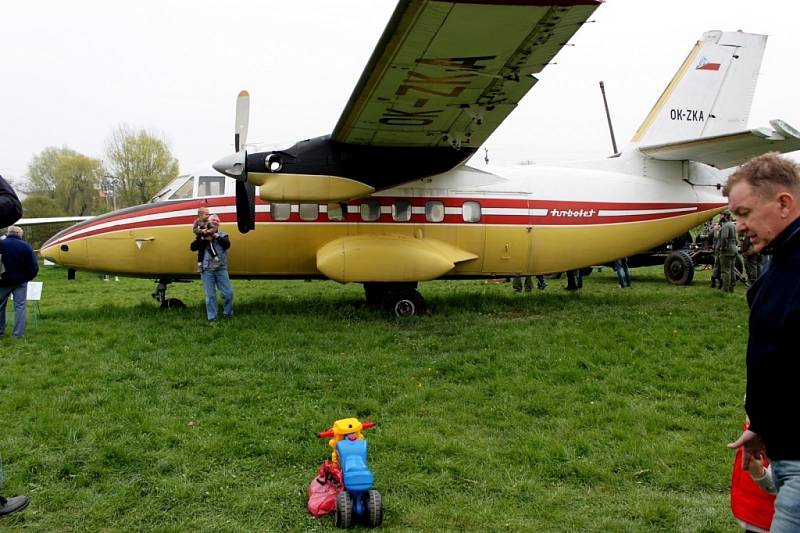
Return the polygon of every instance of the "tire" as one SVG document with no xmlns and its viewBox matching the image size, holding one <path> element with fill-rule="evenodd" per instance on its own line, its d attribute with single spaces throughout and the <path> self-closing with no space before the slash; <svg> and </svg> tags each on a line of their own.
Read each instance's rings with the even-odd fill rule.
<svg viewBox="0 0 800 533">
<path fill-rule="evenodd" d="M 418 291 L 411 289 L 403 289 L 405 290 L 391 291 L 384 296 L 383 307 L 390 315 L 398 317 L 407 317 L 422 314 L 424 311 L 424 300 L 422 296 Z"/>
<path fill-rule="evenodd" d="M 694 273 L 694 265 L 692 259 L 686 252 L 680 251 L 672 251 L 666 258 L 664 265 L 664 272 L 666 279 L 670 284 L 677 285 L 688 285 L 692 282 Z"/>
<path fill-rule="evenodd" d="M 160 309 L 182 309 L 187 306 L 180 300 L 176 298 L 169 298 L 161 302 Z"/>
<path fill-rule="evenodd" d="M 337 495 L 336 502 L 336 527 L 343 529 L 348 529 L 354 527 L 354 500 L 352 495 L 346 491 L 342 491 Z"/>
<path fill-rule="evenodd" d="M 376 490 L 368 490 L 366 497 L 366 503 L 367 523 L 369 527 L 378 527 L 382 524 L 383 516 L 383 511 L 382 498 L 380 492 Z"/>
</svg>

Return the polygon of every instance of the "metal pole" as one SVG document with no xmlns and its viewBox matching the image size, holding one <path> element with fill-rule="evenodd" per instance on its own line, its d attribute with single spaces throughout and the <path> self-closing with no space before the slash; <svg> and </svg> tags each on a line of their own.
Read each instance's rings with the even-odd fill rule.
<svg viewBox="0 0 800 533">
<path fill-rule="evenodd" d="M 613 152 L 615 155 L 619 153 L 616 142 L 608 105 L 603 81 L 600 81 L 599 83 L 604 103 L 612 144 Z"/>
</svg>

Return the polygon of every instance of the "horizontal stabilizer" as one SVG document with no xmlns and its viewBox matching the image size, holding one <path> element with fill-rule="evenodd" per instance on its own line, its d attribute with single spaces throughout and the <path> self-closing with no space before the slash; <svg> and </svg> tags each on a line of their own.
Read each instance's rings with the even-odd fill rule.
<svg viewBox="0 0 800 533">
<path fill-rule="evenodd" d="M 755 156 L 771 151 L 783 153 L 800 150 L 800 132 L 779 119 L 769 122 L 774 129 L 761 128 L 721 135 L 647 146 L 641 146 L 637 149 L 644 155 L 658 160 L 671 161 L 680 161 L 684 160 L 700 162 L 721 169 L 732 167 L 740 164 Z"/>
<path fill-rule="evenodd" d="M 442 241 L 399 235 L 363 235 L 339 238 L 325 245 L 317 251 L 317 269 L 329 278 L 343 283 L 350 282 L 366 282 L 401 281 L 406 282 L 431 280 L 440 277 L 454 268 L 456 263 L 476 259 L 476 255 L 460 249 Z"/>
</svg>

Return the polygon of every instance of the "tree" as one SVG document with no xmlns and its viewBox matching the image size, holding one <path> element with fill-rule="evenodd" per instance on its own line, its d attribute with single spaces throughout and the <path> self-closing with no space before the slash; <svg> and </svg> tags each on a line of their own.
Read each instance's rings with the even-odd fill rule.
<svg viewBox="0 0 800 533">
<path fill-rule="evenodd" d="M 56 169 L 62 157 L 79 155 L 74 151 L 63 145 L 61 148 L 51 147 L 46 148 L 38 155 L 33 158 L 29 164 L 28 169 L 28 177 L 30 181 L 30 193 L 55 198 L 56 180 Z"/>
<path fill-rule="evenodd" d="M 55 170 L 55 202 L 62 207 L 67 214 L 80 216 L 91 214 L 97 209 L 99 202 L 99 195 L 98 190 L 100 181 L 104 174 L 102 164 L 99 160 L 90 158 L 80 154 L 61 156 Z"/>
<path fill-rule="evenodd" d="M 118 179 L 117 192 L 118 207 L 127 206 L 145 203 L 166 184 L 178 175 L 178 161 L 173 158 L 165 141 L 144 130 L 135 131 L 128 126 L 121 125 L 112 134 L 107 143 L 106 150 L 107 162 L 110 172 Z"/>
<path fill-rule="evenodd" d="M 22 202 L 24 216 L 27 218 L 38 218 L 63 216 L 67 213 L 51 198 L 47 196 L 37 194 L 26 197 Z"/>
</svg>

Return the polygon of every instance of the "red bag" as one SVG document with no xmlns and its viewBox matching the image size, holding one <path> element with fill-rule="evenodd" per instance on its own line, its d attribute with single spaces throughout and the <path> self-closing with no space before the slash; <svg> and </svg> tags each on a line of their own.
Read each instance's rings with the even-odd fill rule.
<svg viewBox="0 0 800 533">
<path fill-rule="evenodd" d="M 754 482 L 747 471 L 742 469 L 742 447 L 737 450 L 733 467 L 731 487 L 731 508 L 733 516 L 739 520 L 765 530 L 769 530 L 774 512 L 774 504 L 775 496 L 767 493 Z"/>
<path fill-rule="evenodd" d="M 320 517 L 325 515 L 334 511 L 336 507 L 336 497 L 343 489 L 343 482 L 340 469 L 330 461 L 326 460 L 320 468 L 317 475 L 310 483 L 308 490 L 308 502 L 307 507 L 310 513 L 315 517 Z"/>
</svg>

